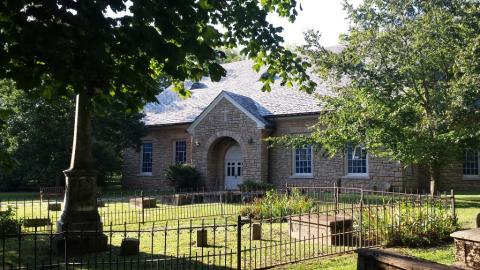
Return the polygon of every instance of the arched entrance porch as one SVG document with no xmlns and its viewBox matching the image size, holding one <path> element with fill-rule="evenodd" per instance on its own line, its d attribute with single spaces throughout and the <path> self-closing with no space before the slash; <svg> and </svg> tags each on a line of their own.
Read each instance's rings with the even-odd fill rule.
<svg viewBox="0 0 480 270">
<path fill-rule="evenodd" d="M 208 159 L 207 178 L 210 183 L 214 181 L 216 186 L 221 189 L 232 190 L 238 189 L 238 185 L 243 183 L 245 151 L 242 148 L 239 142 L 230 137 L 221 137 L 212 142 L 208 152 Z"/>
</svg>

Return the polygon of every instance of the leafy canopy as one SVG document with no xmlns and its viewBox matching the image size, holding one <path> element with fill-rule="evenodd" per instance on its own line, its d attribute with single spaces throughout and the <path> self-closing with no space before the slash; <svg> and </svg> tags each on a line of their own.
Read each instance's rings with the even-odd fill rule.
<svg viewBox="0 0 480 270">
<path fill-rule="evenodd" d="M 176 1 L 136 0 L 127 1 L 117 0 L 87 1 L 61 0 L 51 1 L 21 0 L 0 2 L 0 78 L 10 78 L 17 82 L 17 87 L 50 97 L 68 95 L 72 92 L 93 95 L 97 109 L 119 106 L 138 111 L 146 102 L 155 101 L 155 95 L 160 91 L 157 82 L 159 77 L 168 78 L 182 95 L 188 95 L 181 82 L 188 79 L 199 80 L 206 75 L 216 82 L 227 72 L 217 62 L 224 55 L 218 48 L 242 46 L 242 54 L 255 61 L 255 70 L 267 65 L 270 76 L 262 79 L 266 91 L 275 75 L 279 75 L 285 84 L 295 83 L 305 90 L 311 90 L 314 86 L 305 71 L 307 64 L 281 46 L 282 39 L 279 35 L 281 29 L 269 24 L 266 19 L 268 12 L 275 12 L 293 21 L 296 15 L 296 0 L 200 0 Z M 112 9 L 115 16 L 107 16 L 107 9 Z M 116 16 L 121 13 L 126 16 Z"/>
<path fill-rule="evenodd" d="M 458 158 L 464 148 L 478 148 L 480 144 L 480 60 L 480 3 L 476 1 L 454 0 L 366 0 L 357 7 L 345 4 L 351 24 L 349 32 L 342 37 L 343 51 L 339 53 L 331 53 L 319 44 L 317 31 L 306 32 L 307 45 L 302 48 L 303 53 L 311 60 L 315 71 L 325 79 L 333 91 L 333 95 L 319 98 L 324 109 L 311 137 L 281 138 L 273 141 L 290 144 L 302 144 L 315 142 L 332 155 L 343 150 L 347 143 L 362 144 L 373 154 L 395 158 L 407 164 L 416 163 L 426 164 L 437 169 L 451 158 Z"/>
<path fill-rule="evenodd" d="M 75 103 L 73 97 L 66 97 L 50 100 L 40 96 L 32 96 L 24 91 L 15 88 L 15 84 L 7 80 L 2 80 L 0 84 L 0 104 L 12 113 L 7 120 L 4 129 L 0 129 L 0 141 L 4 142 L 4 149 L 11 161 L 8 170 L 0 169 L 0 191 L 33 189 L 42 186 L 50 186 L 63 184 L 64 176 L 62 172 L 68 165 L 72 144 L 73 135 L 71 131 L 74 123 L 74 111 Z M 127 113 L 116 110 L 111 110 L 107 113 L 97 114 L 93 117 L 93 160 L 97 174 L 97 184 L 102 185 L 109 177 L 121 175 L 122 149 L 138 146 L 140 139 L 144 134 L 144 125 L 141 121 L 143 115 L 138 113 Z"/>
</svg>

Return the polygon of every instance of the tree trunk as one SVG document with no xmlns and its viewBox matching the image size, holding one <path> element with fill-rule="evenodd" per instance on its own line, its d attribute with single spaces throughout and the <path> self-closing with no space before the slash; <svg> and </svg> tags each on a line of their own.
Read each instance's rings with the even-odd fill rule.
<svg viewBox="0 0 480 270">
<path fill-rule="evenodd" d="M 430 186 L 430 193 L 433 197 L 438 190 L 438 185 L 440 181 L 440 168 L 436 162 L 432 162 L 434 163 L 429 164 Z"/>
</svg>

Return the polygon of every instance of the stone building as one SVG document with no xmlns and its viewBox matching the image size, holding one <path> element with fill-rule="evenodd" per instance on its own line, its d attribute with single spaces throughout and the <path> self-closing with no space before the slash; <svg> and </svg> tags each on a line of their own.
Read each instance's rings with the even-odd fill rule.
<svg viewBox="0 0 480 270">
<path fill-rule="evenodd" d="M 268 147 L 265 138 L 273 136 L 308 134 L 310 127 L 315 124 L 321 109 L 315 97 L 292 88 L 282 87 L 277 81 L 272 87 L 271 93 L 260 91 L 262 84 L 258 80 L 260 74 L 253 72 L 250 61 L 242 61 L 224 65 L 228 75 L 219 82 L 214 83 L 207 79 L 194 83 L 185 83 L 193 95 L 187 99 L 180 99 L 176 93 L 169 90 L 162 92 L 158 97 L 158 103 L 147 105 L 145 109 L 145 119 L 149 132 L 142 140 L 142 145 L 137 149 L 127 149 L 124 154 L 123 183 L 127 188 L 160 189 L 169 188 L 163 172 L 174 163 L 192 163 L 202 175 L 204 186 L 213 189 L 237 189 L 238 185 L 247 180 L 268 182 L 279 186 L 288 183 L 312 183 L 329 186 L 336 182 L 344 186 L 360 186 L 385 190 L 395 188 L 416 190 L 427 187 L 421 168 L 414 166 L 405 166 L 397 161 L 372 156 L 362 147 L 347 147 L 347 151 L 332 158 L 327 157 L 318 147 L 307 147 L 300 149 L 290 149 L 280 146 Z M 452 164 L 445 170 L 443 177 L 449 180 L 440 182 L 440 189 L 471 189 L 480 183 L 478 152 L 465 155 L 465 161 Z M 331 94 L 320 82 L 315 94 L 324 95 Z"/>
</svg>

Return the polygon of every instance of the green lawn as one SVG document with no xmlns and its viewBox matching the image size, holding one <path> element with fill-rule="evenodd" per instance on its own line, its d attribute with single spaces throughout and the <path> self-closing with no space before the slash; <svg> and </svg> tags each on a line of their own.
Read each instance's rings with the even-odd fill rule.
<svg viewBox="0 0 480 270">
<path fill-rule="evenodd" d="M 356 269 L 356 254 L 349 254 L 347 255 L 322 259 L 278 267 L 277 269 L 313 270 L 314 269 L 327 269 L 352 270 Z M 465 229 L 474 228 L 477 214 L 480 213 L 480 194 L 461 194 L 456 196 L 457 215 L 460 227 Z M 427 248 L 391 248 L 394 250 L 407 255 L 413 256 L 432 261 L 448 265 L 452 264 L 454 261 L 454 248 L 452 244 L 437 247 Z"/>
</svg>

